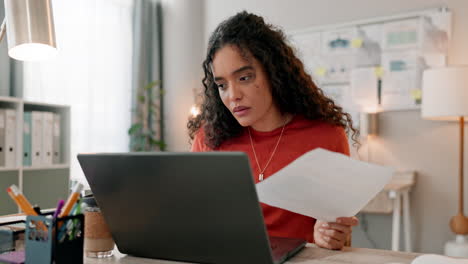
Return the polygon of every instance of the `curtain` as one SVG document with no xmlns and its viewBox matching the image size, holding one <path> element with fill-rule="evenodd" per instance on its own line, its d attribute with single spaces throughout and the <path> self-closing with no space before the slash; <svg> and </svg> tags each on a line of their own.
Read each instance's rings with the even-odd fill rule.
<svg viewBox="0 0 468 264">
<path fill-rule="evenodd" d="M 156 0 L 136 0 L 133 15 L 133 52 L 132 107 L 133 111 L 132 120 L 131 141 L 130 148 L 135 151 L 147 151 L 164 150 L 163 136 L 162 132 L 163 126 L 162 117 L 162 90 L 162 55 L 161 8 L 160 1 Z"/>
<path fill-rule="evenodd" d="M 132 68 L 132 26 L 133 0 L 53 0 L 53 6 L 57 43 L 60 54 L 55 58 L 46 62 L 24 63 L 24 96 L 26 100 L 71 105 L 71 179 L 86 182 L 76 158 L 77 154 L 83 152 L 123 152 L 128 151 L 129 139 L 127 132 L 131 124 Z"/>
</svg>

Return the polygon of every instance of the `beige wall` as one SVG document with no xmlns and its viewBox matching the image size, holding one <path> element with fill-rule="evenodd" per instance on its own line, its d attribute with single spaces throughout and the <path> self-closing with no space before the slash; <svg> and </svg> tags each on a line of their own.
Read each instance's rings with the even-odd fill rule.
<svg viewBox="0 0 468 264">
<path fill-rule="evenodd" d="M 439 122 L 422 120 L 419 111 L 400 111 L 380 114 L 380 136 L 370 143 L 371 161 L 381 164 L 391 165 L 399 169 L 412 169 L 418 172 L 417 186 L 411 196 L 412 202 L 414 251 L 442 253 L 445 241 L 453 238 L 448 225 L 449 218 L 456 212 L 457 187 L 458 146 L 457 127 L 455 123 Z M 332 24 L 380 16 L 384 16 L 446 5 L 453 11 L 453 37 L 449 53 L 449 64 L 468 64 L 468 0 L 395 0 L 391 1 L 377 0 L 294 0 L 239 0 L 233 1 L 205 0 L 205 44 L 209 34 L 220 21 L 244 9 L 261 15 L 270 22 L 281 26 L 285 31 L 326 24 Z M 390 248 L 391 216 L 367 216 L 369 235 L 379 248 Z M 369 242 L 364 239 L 357 242 L 357 246 L 370 246 Z"/>
<path fill-rule="evenodd" d="M 204 0 L 162 0 L 163 18 L 163 88 L 165 91 L 163 107 L 164 129 L 165 142 L 169 151 L 189 151 L 188 136 L 186 126 L 191 107 L 194 102 L 193 89 L 201 87 L 201 75 L 202 71 L 201 64 L 203 59 L 204 27 Z"/>
</svg>

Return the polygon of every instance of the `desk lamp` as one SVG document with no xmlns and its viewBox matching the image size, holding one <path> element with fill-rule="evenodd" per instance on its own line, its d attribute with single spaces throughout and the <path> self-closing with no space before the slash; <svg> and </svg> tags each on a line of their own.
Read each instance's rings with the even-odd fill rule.
<svg viewBox="0 0 468 264">
<path fill-rule="evenodd" d="M 57 53 L 54 26 L 51 0 L 4 0 L 6 17 L 0 27 L 0 43 L 7 31 L 8 37 L 8 52 L 9 56 L 17 60 L 30 61 L 36 61 L 51 57 Z"/>
<path fill-rule="evenodd" d="M 447 242 L 445 247 L 446 255 L 468 257 L 468 241 L 465 236 L 468 234 L 468 220 L 464 213 L 464 137 L 464 117 L 468 115 L 468 65 L 464 66 L 453 66 L 429 69 L 423 73 L 422 117 L 426 119 L 455 121 L 459 121 L 459 179 L 458 214 L 451 219 L 450 224 L 450 228 L 456 235 L 456 241 Z"/>
</svg>

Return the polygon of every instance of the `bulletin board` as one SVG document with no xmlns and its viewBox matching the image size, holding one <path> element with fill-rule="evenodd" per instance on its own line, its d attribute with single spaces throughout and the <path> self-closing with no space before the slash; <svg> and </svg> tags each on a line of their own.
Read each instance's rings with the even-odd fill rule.
<svg viewBox="0 0 468 264">
<path fill-rule="evenodd" d="M 352 115 L 356 115 L 360 112 L 373 112 L 420 109 L 422 94 L 422 72 L 426 69 L 432 67 L 445 66 L 448 47 L 451 35 L 451 27 L 452 13 L 446 6 L 432 9 L 391 16 L 374 18 L 335 25 L 328 25 L 289 32 L 288 36 L 297 54 L 303 62 L 307 72 L 312 75 L 315 83 L 330 97 Z"/>
</svg>

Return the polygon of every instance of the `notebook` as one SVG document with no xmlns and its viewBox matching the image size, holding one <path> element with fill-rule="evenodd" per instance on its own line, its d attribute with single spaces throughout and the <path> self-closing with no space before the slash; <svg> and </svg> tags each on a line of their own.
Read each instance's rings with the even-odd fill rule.
<svg viewBox="0 0 468 264">
<path fill-rule="evenodd" d="M 276 238 L 269 239 L 265 226 L 252 175 L 248 158 L 245 153 L 231 152 L 181 153 L 157 152 L 146 153 L 78 154 L 78 160 L 120 252 L 141 257 L 203 263 L 282 263 L 302 249 L 306 243 L 304 239 Z"/>
</svg>

